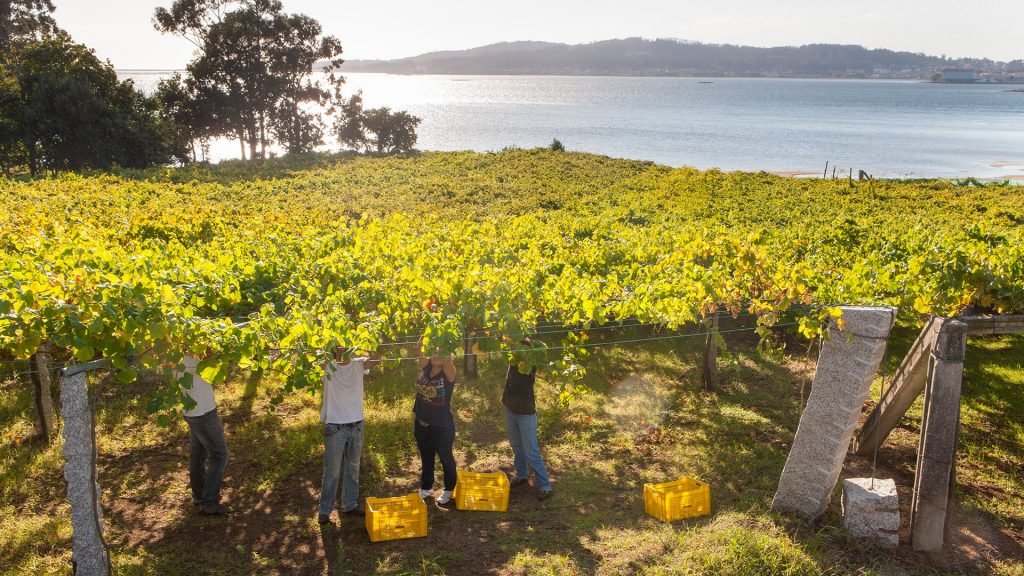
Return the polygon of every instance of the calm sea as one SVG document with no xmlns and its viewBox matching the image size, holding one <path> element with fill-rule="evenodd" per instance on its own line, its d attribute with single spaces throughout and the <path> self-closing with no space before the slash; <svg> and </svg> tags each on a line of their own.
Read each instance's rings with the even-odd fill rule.
<svg viewBox="0 0 1024 576">
<path fill-rule="evenodd" d="M 363 89 L 365 105 L 407 110 L 422 118 L 418 147 L 423 150 L 499 150 L 503 148 L 548 146 L 556 137 L 567 149 L 656 162 L 673 166 L 822 174 L 826 161 L 843 172 L 851 169 L 885 177 L 1024 177 L 1024 93 L 1009 91 L 1018 85 L 953 85 L 879 80 L 730 79 L 515 76 L 436 76 L 351 74 L 346 77 L 349 90 Z M 213 147 L 216 159 L 238 156 L 238 143 L 220 142 Z M 131 74 L 141 88 L 154 86 L 158 75 Z"/>
</svg>

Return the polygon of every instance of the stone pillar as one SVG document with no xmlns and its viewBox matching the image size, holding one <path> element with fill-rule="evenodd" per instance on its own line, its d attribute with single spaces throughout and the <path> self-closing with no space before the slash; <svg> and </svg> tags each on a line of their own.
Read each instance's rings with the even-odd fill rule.
<svg viewBox="0 0 1024 576">
<path fill-rule="evenodd" d="M 911 537 L 913 548 L 919 551 L 938 551 L 943 547 L 946 528 L 951 518 L 951 495 L 955 485 L 955 461 L 959 423 L 960 398 L 968 325 L 964 322 L 955 319 L 945 322 L 936 340 L 929 363 L 915 480 L 913 500 L 911 507 Z"/>
<path fill-rule="evenodd" d="M 896 315 L 896 309 L 881 307 L 842 307 L 845 327 L 841 331 L 834 321 L 829 325 L 829 337 L 823 342 L 810 394 L 772 504 L 773 509 L 792 511 L 809 521 L 816 519 L 825 511 L 836 483 L 863 405 L 884 355 L 886 343 Z"/>
<path fill-rule="evenodd" d="M 896 547 L 899 542 L 899 504 L 895 481 L 891 479 L 850 478 L 843 481 L 842 509 L 844 525 L 853 536 L 872 540 L 883 546 Z"/>
<path fill-rule="evenodd" d="M 65 459 L 64 474 L 72 510 L 73 544 L 73 574 L 87 576 L 108 576 L 110 572 L 109 558 L 103 538 L 103 522 L 100 504 L 100 491 L 95 468 L 96 453 L 94 423 L 88 400 L 87 382 L 84 364 L 67 369 L 62 375 L 60 399 L 63 424 L 63 454 Z"/>
</svg>

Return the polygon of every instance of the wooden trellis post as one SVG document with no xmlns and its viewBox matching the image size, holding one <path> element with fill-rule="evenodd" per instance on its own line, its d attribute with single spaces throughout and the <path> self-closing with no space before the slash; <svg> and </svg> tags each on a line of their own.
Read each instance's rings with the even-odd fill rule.
<svg viewBox="0 0 1024 576">
<path fill-rule="evenodd" d="M 705 320 L 706 335 L 702 371 L 702 385 L 704 389 L 711 390 L 715 388 L 718 380 L 717 367 L 717 355 L 718 347 L 716 341 L 719 329 L 719 313 L 717 309 Z"/>
<path fill-rule="evenodd" d="M 30 367 L 30 380 L 33 392 L 33 405 L 36 432 L 48 445 L 53 438 L 56 426 L 56 415 L 51 394 L 51 381 L 49 369 L 49 347 L 43 344 L 31 358 Z"/>
<path fill-rule="evenodd" d="M 858 431 L 851 449 L 861 455 L 870 454 L 879 447 L 922 392 L 925 397 L 911 511 L 911 542 L 916 551 L 937 551 L 943 547 L 950 525 L 955 502 L 955 466 L 959 429 L 959 408 L 967 335 L 1024 334 L 1024 315 L 1008 316 L 977 315 L 948 318 L 935 317 L 929 321 L 909 351 L 889 388 Z"/>
<path fill-rule="evenodd" d="M 476 355 L 473 351 L 473 343 L 472 332 L 467 330 L 464 334 L 463 343 L 464 347 L 463 364 L 463 373 L 466 378 L 476 378 L 478 375 L 478 359 Z"/>
<path fill-rule="evenodd" d="M 955 485 L 955 464 L 959 424 L 961 389 L 968 327 L 965 322 L 953 319 L 945 322 L 937 338 L 928 362 L 928 375 L 911 510 L 911 534 L 913 549 L 923 551 L 939 551 L 944 544 L 946 531 L 952 516 L 951 496 Z"/>
</svg>

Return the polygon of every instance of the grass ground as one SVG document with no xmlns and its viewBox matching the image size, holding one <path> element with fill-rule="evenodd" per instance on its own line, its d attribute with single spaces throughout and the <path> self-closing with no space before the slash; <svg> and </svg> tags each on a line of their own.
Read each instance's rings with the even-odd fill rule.
<svg viewBox="0 0 1024 576">
<path fill-rule="evenodd" d="M 101 485 L 108 541 L 116 574 L 498 574 L 502 575 L 745 574 L 1024 574 L 1024 424 L 1024 337 L 971 339 L 964 386 L 956 537 L 950 551 L 930 557 L 909 551 L 905 514 L 901 547 L 892 553 L 848 539 L 841 527 L 838 493 L 824 520 L 812 528 L 768 511 L 799 417 L 800 393 L 813 377 L 814 361 L 803 354 L 763 356 L 746 333 L 728 334 L 729 350 L 720 357 L 721 383 L 715 392 L 700 390 L 699 341 L 688 339 L 594 349 L 584 384 L 591 391 L 560 407 L 555 383 L 540 382 L 540 437 L 557 492 L 551 499 L 538 503 L 529 487 L 513 492 L 508 514 L 429 509 L 430 534 L 427 538 L 370 544 L 360 518 L 344 517 L 321 529 L 314 519 L 322 461 L 318 396 L 295 395 L 272 411 L 262 379 L 238 373 L 217 394 L 232 454 L 223 494 L 234 513 L 225 518 L 199 517 L 191 507 L 187 484 L 187 432 L 181 420 L 160 428 L 144 407 L 158 383 L 145 379 L 130 386 L 101 382 L 94 383 Z M 30 433 L 28 389 L 9 377 L 0 389 L 0 574 L 64 574 L 69 572 L 71 530 L 58 447 L 17 441 Z M 361 480 L 362 496 L 404 495 L 416 489 L 418 464 L 411 432 L 412 365 L 374 370 L 366 383 L 366 437 Z M 500 391 L 504 366 L 484 361 L 477 380 L 459 379 L 456 454 L 460 467 L 511 472 L 511 454 L 504 436 Z M 643 514 L 642 484 L 690 474 L 712 484 L 713 515 L 666 525 Z M 918 404 L 878 455 L 878 475 L 896 477 L 904 507 L 909 503 L 920 411 Z M 889 374 L 915 335 L 900 332 L 887 359 Z M 849 459 L 846 474 L 870 473 L 870 459 Z M 601 334 L 607 341 L 643 336 L 632 329 Z"/>
</svg>

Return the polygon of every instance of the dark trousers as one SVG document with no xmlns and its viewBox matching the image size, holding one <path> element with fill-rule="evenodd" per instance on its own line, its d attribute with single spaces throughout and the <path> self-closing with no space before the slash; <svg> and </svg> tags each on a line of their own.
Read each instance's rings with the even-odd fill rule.
<svg viewBox="0 0 1024 576">
<path fill-rule="evenodd" d="M 457 480 L 456 462 L 453 453 L 455 430 L 454 426 L 441 427 L 435 426 L 424 426 L 415 420 L 414 429 L 414 434 L 421 457 L 421 483 L 420 488 L 424 490 L 432 490 L 434 482 L 435 455 L 440 459 L 443 470 L 444 482 L 444 489 L 449 491 L 454 490 Z"/>
<path fill-rule="evenodd" d="M 222 479 L 228 458 L 228 450 L 222 424 L 215 408 L 199 417 L 185 417 L 190 431 L 190 449 L 189 476 L 193 500 L 202 505 L 219 503 Z"/>
</svg>

